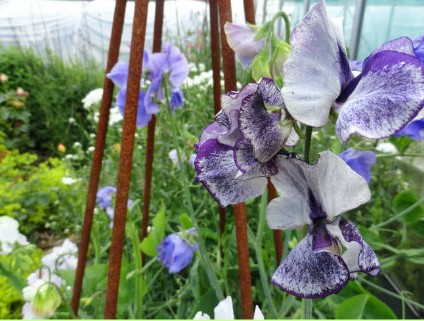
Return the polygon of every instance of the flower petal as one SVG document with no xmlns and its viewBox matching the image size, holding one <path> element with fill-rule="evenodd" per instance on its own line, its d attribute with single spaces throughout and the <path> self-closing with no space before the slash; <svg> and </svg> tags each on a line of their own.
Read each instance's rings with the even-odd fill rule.
<svg viewBox="0 0 424 321">
<path fill-rule="evenodd" d="M 416 120 L 412 122 L 406 127 L 401 130 L 394 135 L 397 137 L 402 136 L 406 136 L 416 140 L 423 140 L 424 138 L 424 119 L 419 119 L 421 120 Z"/>
<path fill-rule="evenodd" d="M 236 164 L 239 169 L 243 174 L 240 178 L 243 179 L 247 179 L 266 176 L 272 176 L 277 174 L 278 170 L 273 160 L 265 162 L 260 162 L 255 158 L 254 147 L 251 142 L 251 141 L 242 136 L 237 142 L 234 148 L 234 159 Z"/>
<path fill-rule="evenodd" d="M 295 119 L 307 125 L 315 127 L 321 127 L 327 122 L 332 104 L 345 86 L 353 77 L 348 63 L 341 26 L 332 22 L 327 14 L 324 1 L 319 1 L 308 13 L 293 31 L 290 42 L 292 46 L 292 51 L 283 68 L 284 86 L 281 91 L 288 111 Z"/>
<path fill-rule="evenodd" d="M 302 161 L 294 158 L 288 159 L 282 156 L 277 156 L 277 166 L 279 173 L 271 178 L 274 185 L 282 197 L 290 199 L 295 198 L 301 200 L 309 204 L 310 211 L 309 217 L 322 217 L 323 215 L 314 211 L 323 210 L 328 220 L 340 214 L 363 204 L 369 200 L 371 196 L 367 182 L 359 175 L 355 172 L 340 158 L 329 151 L 321 152 L 317 164 L 309 165 Z"/>
<path fill-rule="evenodd" d="M 124 62 L 119 62 L 114 65 L 114 66 L 110 72 L 106 76 L 113 81 L 114 84 L 119 87 L 126 87 L 128 75 L 129 66 L 128 63 Z"/>
<path fill-rule="evenodd" d="M 303 197 L 299 198 L 287 197 L 279 197 L 274 199 L 268 204 L 266 217 L 268 225 L 271 229 L 281 229 L 285 230 L 298 229 L 302 228 L 306 224 L 311 224 L 312 221 L 310 220 L 309 215 L 310 209 L 308 204 Z"/>
<path fill-rule="evenodd" d="M 227 296 L 226 299 L 222 300 L 214 309 L 214 319 L 217 320 L 234 320 L 234 314 L 232 300 L 231 296 Z"/>
<path fill-rule="evenodd" d="M 215 139 L 210 139 L 201 145 L 194 164 L 197 172 L 197 180 L 202 182 L 214 199 L 218 202 L 222 208 L 230 204 L 237 204 L 260 195 L 263 191 L 267 183 L 266 178 L 260 178 L 245 180 L 239 180 L 235 179 L 238 172 L 236 164 L 235 166 L 233 149 L 231 147 L 221 144 Z"/>
<path fill-rule="evenodd" d="M 259 162 L 266 162 L 276 155 L 279 150 L 283 147 L 287 137 L 283 137 L 282 132 L 278 124 L 269 114 L 264 105 L 261 93 L 257 91 L 243 99 L 243 102 L 240 111 L 239 116 L 240 130 L 246 139 L 250 140 L 253 146 L 254 156 Z"/>
<path fill-rule="evenodd" d="M 337 155 L 341 158 L 357 173 L 360 175 L 369 183 L 371 179 L 371 167 L 375 164 L 376 160 L 376 154 L 372 151 L 361 151 L 350 148 Z"/>
<path fill-rule="evenodd" d="M 321 298 L 340 291 L 349 282 L 349 272 L 342 258 L 332 253 L 324 252 L 315 253 L 312 249 L 309 237 L 306 237 L 292 250 L 284 261 L 277 269 L 272 278 L 272 283 L 290 294 L 304 298 Z"/>
<path fill-rule="evenodd" d="M 416 58 L 410 55 L 393 51 L 382 51 L 367 59 L 364 65 L 363 73 L 354 80 L 345 91 L 352 92 L 347 99 L 338 107 L 339 115 L 336 125 L 336 131 L 342 142 L 346 142 L 352 134 L 356 134 L 373 139 L 388 137 L 404 127 L 407 123 L 413 119 L 424 106 L 424 65 Z"/>
</svg>

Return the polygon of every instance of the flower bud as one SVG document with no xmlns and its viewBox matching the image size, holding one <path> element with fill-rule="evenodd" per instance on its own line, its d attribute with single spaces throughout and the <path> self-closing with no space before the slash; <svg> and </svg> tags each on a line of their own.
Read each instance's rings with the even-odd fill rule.
<svg viewBox="0 0 424 321">
<path fill-rule="evenodd" d="M 61 297 L 56 287 L 51 283 L 47 282 L 40 286 L 32 302 L 33 306 L 32 311 L 35 315 L 45 318 L 52 316 L 61 303 Z"/>
<path fill-rule="evenodd" d="M 66 151 L 66 147 L 62 144 L 60 144 L 62 143 L 58 144 L 58 148 L 57 146 L 58 152 L 63 153 Z"/>
<path fill-rule="evenodd" d="M 4 83 L 8 81 L 8 78 L 6 74 L 2 73 L 0 73 L 0 83 Z"/>
</svg>

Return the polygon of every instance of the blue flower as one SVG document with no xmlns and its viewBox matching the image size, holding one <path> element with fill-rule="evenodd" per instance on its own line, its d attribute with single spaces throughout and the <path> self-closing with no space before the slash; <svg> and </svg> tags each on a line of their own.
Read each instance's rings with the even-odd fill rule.
<svg viewBox="0 0 424 321">
<path fill-rule="evenodd" d="M 97 192 L 97 198 L 96 200 L 99 207 L 103 209 L 112 208 L 112 198 L 116 193 L 116 188 L 111 186 L 106 186 L 102 188 Z"/>
<path fill-rule="evenodd" d="M 157 257 L 161 261 L 163 266 L 168 268 L 170 273 L 177 273 L 179 272 L 190 264 L 193 258 L 195 252 L 198 250 L 199 246 L 193 239 L 196 233 L 196 228 L 192 228 L 188 230 L 183 232 L 171 234 L 169 235 L 162 241 L 157 249 L 159 253 Z"/>
<path fill-rule="evenodd" d="M 372 151 L 361 151 L 351 148 L 350 148 L 337 155 L 341 158 L 357 173 L 360 175 L 369 183 L 371 178 L 371 168 L 376 161 L 376 154 Z"/>
<path fill-rule="evenodd" d="M 119 62 L 112 68 L 111 72 L 106 75 L 109 79 L 111 79 L 115 85 L 119 87 L 118 94 L 116 100 L 116 104 L 119 108 L 122 116 L 124 115 L 126 96 L 127 85 L 128 71 L 129 66 L 128 63 Z M 145 127 L 152 118 L 151 114 L 148 114 L 144 105 L 145 93 L 140 90 L 139 97 L 137 116 L 136 127 Z"/>
<path fill-rule="evenodd" d="M 178 48 L 168 43 L 164 43 L 161 53 L 153 53 L 148 57 L 146 65 L 146 70 L 148 70 L 148 78 L 151 80 L 151 84 L 147 91 L 146 95 L 144 99 L 144 104 L 148 113 L 153 114 L 157 113 L 159 110 L 157 102 L 164 99 L 164 94 L 162 88 L 164 80 L 166 81 L 165 85 L 170 86 L 172 94 L 171 101 L 171 108 L 174 109 L 183 107 L 184 102 L 182 93 L 180 89 L 183 82 L 189 73 L 189 68 L 187 60 Z"/>
<path fill-rule="evenodd" d="M 420 120 L 415 120 L 412 122 L 406 127 L 395 134 L 396 137 L 402 136 L 406 136 L 416 140 L 423 140 L 424 138 L 424 119 L 418 119 Z"/>
</svg>

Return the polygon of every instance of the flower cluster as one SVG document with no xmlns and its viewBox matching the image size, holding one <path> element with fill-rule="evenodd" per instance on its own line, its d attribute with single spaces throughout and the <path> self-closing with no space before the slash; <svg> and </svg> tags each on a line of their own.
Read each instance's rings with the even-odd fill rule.
<svg viewBox="0 0 424 321">
<path fill-rule="evenodd" d="M 173 111 L 184 106 L 184 96 L 181 87 L 189 72 L 189 66 L 185 57 L 178 48 L 168 43 L 163 45 L 161 52 L 150 54 L 145 50 L 143 60 L 143 76 L 141 85 L 143 88 L 139 93 L 139 99 L 136 125 L 139 127 L 145 127 L 151 119 L 153 115 L 159 112 L 159 103 L 166 99 L 170 99 L 170 106 Z M 119 108 L 122 115 L 124 115 L 127 85 L 128 71 L 129 67 L 128 63 L 118 62 L 107 75 L 119 88 L 116 104 Z M 163 90 L 170 90 L 170 97 L 164 96 L 168 94 Z"/>
<path fill-rule="evenodd" d="M 324 0 L 314 6 L 294 29 L 290 38 L 290 54 L 275 61 L 284 62 L 278 78 L 285 80 L 281 90 L 275 85 L 280 83 L 273 73 L 265 71 L 259 83 L 250 83 L 237 92 L 230 92 L 222 97 L 222 110 L 201 134 L 195 163 L 197 178 L 222 207 L 246 201 L 261 194 L 269 177 L 280 196 L 269 203 L 267 210 L 267 221 L 270 228 L 288 230 L 308 226 L 306 237 L 297 244 L 277 269 L 271 282 L 290 294 L 305 298 L 323 297 L 339 291 L 360 271 L 376 276 L 381 270 L 376 254 L 364 240 L 356 227 L 340 215 L 369 201 L 371 194 L 368 184 L 371 179 L 370 169 L 377 159 L 373 152 L 348 149 L 338 156 L 329 151 L 321 152 L 315 165 L 309 163 L 309 149 L 305 148 L 305 161 L 287 150 L 304 138 L 306 147 L 310 144 L 312 129 L 318 130 L 334 119 L 337 136 L 345 146 L 354 134 L 370 139 L 385 138 L 394 135 L 406 135 L 417 139 L 422 138 L 424 87 L 423 38 L 414 41 L 406 37 L 395 39 L 374 50 L 363 62 L 360 71 L 354 73 L 350 66 L 344 42 L 341 24 L 328 16 Z M 255 68 L 255 62 L 265 48 L 271 48 L 273 28 L 265 25 L 261 27 L 226 25 L 227 40 L 245 67 Z M 275 52 L 270 52 L 267 57 L 274 57 Z M 305 137 L 301 133 L 302 128 L 306 129 Z M 263 78 L 270 74 L 273 79 Z M 264 37 L 268 33 L 272 37 Z"/>
<path fill-rule="evenodd" d="M 24 246 L 29 244 L 27 240 L 26 236 L 20 233 L 18 228 L 20 224 L 16 220 L 8 216 L 0 216 L 0 254 L 7 254 L 11 253 L 15 245 L 18 244 Z"/>
</svg>

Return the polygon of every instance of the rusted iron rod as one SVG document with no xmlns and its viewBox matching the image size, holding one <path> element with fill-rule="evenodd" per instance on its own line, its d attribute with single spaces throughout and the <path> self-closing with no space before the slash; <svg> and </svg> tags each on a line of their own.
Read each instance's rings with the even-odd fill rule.
<svg viewBox="0 0 424 321">
<path fill-rule="evenodd" d="M 148 7 L 148 0 L 136 0 L 135 4 L 129 65 L 129 69 L 127 87 L 121 144 L 121 151 L 119 161 L 116 200 L 110 252 L 109 259 L 108 282 L 106 292 L 106 296 L 104 316 L 105 319 L 114 319 L 116 316 L 122 257 L 125 235 L 125 228 L 128 196 L 129 192 L 134 144 L 134 137 L 136 126 L 136 120 L 138 105 L 144 46 L 145 38 Z"/>
<path fill-rule="evenodd" d="M 148 125 L 147 134 L 146 152 L 145 169 L 145 177 L 144 188 L 143 203 L 142 220 L 141 241 L 147 236 L 147 231 L 149 219 L 152 180 L 153 170 L 154 148 L 156 117 L 154 114 Z M 163 21 L 164 13 L 164 0 L 156 0 L 155 7 L 154 33 L 153 40 L 153 52 L 160 52 L 162 44 Z M 143 252 L 142 255 L 142 263 L 144 266 L 146 258 Z"/>
<path fill-rule="evenodd" d="M 100 109 L 99 121 L 97 128 L 95 147 L 91 168 L 87 200 L 79 250 L 78 264 L 75 277 L 71 307 L 75 315 L 77 315 L 82 291 L 83 280 L 88 252 L 95 205 L 103 158 L 111 104 L 113 95 L 114 84 L 111 80 L 105 77 L 103 87 L 103 94 Z M 118 0 L 116 1 L 107 62 L 105 73 L 109 73 L 118 60 L 125 15 L 126 5 L 126 0 Z"/>
<path fill-rule="evenodd" d="M 282 231 L 278 230 L 273 230 L 274 242 L 274 246 L 276 255 L 277 267 L 280 263 L 282 258 L 283 248 L 283 242 Z M 275 188 L 269 178 L 267 187 L 268 191 L 268 200 L 269 202 L 278 196 Z"/>
<path fill-rule="evenodd" d="M 240 294 L 242 305 L 242 319 L 251 319 L 253 316 L 252 291 L 251 286 L 251 279 L 249 261 L 249 253 L 247 233 L 247 215 L 244 203 L 234 205 L 234 209 L 236 233 L 239 272 Z M 220 0 L 218 5 L 219 13 L 221 36 L 221 43 L 223 63 L 224 77 L 225 91 L 236 90 L 236 74 L 234 53 L 228 45 L 224 31 L 224 24 L 227 22 L 232 22 L 231 0 Z"/>
<path fill-rule="evenodd" d="M 251 24 L 255 24 L 255 10 L 253 0 L 244 0 L 244 4 L 245 18 L 246 22 L 250 23 Z"/>
</svg>

